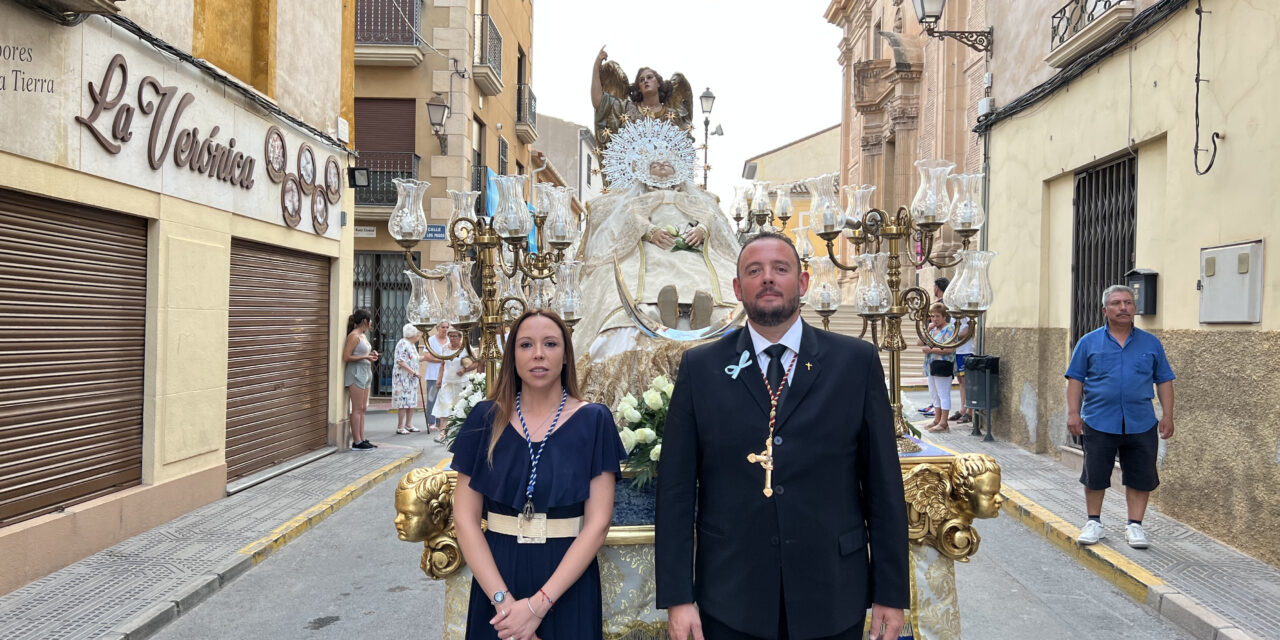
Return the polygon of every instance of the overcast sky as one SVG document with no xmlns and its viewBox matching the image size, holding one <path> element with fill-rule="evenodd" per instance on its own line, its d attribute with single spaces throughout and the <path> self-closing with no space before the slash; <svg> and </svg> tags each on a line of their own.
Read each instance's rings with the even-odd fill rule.
<svg viewBox="0 0 1280 640">
<path fill-rule="evenodd" d="M 593 112 L 590 101 L 591 64 L 602 45 L 633 79 L 637 68 L 649 65 L 665 77 L 681 71 L 693 85 L 696 144 L 703 142 L 703 117 L 696 99 L 708 86 L 716 96 L 710 127 L 723 126 L 724 136 L 712 136 L 710 147 L 710 190 L 718 194 L 727 210 L 746 159 L 839 123 L 841 100 L 841 70 L 837 61 L 840 30 L 822 17 L 831 0 L 648 0 L 641 2 L 590 0 L 539 0 L 534 3 L 532 69 L 532 83 L 540 113 L 592 127 Z"/>
</svg>

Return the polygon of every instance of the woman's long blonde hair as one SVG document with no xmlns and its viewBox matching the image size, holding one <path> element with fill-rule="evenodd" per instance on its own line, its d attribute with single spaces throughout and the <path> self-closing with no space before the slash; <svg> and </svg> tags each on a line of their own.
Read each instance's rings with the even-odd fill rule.
<svg viewBox="0 0 1280 640">
<path fill-rule="evenodd" d="M 570 397 L 580 397 L 573 347 L 568 328 L 558 314 L 548 309 L 535 309 L 527 311 L 514 321 L 507 337 L 496 381 L 488 386 L 488 399 L 493 401 L 488 413 L 492 419 L 490 439 L 488 450 L 488 461 L 492 466 L 494 449 L 515 410 L 516 393 L 522 389 L 522 381 L 516 372 L 515 359 L 515 345 L 520 327 L 529 317 L 540 316 L 552 320 L 560 330 L 564 352 L 564 361 L 561 372 L 561 384 Z"/>
</svg>

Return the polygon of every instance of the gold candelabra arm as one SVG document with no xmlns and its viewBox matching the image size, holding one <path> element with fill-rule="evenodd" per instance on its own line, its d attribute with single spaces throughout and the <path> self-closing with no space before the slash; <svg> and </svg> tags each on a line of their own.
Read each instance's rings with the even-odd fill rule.
<svg viewBox="0 0 1280 640">
<path fill-rule="evenodd" d="M 434 270 L 430 271 L 425 271 L 418 267 L 414 262 L 411 251 L 405 248 L 405 263 L 411 271 L 420 277 L 432 280 L 444 280 L 444 274 L 435 273 Z"/>
<path fill-rule="evenodd" d="M 452 222 L 448 230 L 449 244 L 455 251 L 455 259 L 460 259 L 467 246 L 474 243 L 474 240 L 479 233 L 478 223 L 472 219 L 460 217 Z"/>
<path fill-rule="evenodd" d="M 913 287 L 901 293 L 903 304 L 907 309 L 907 315 L 914 323 L 916 332 L 922 343 L 929 347 L 948 350 L 955 349 L 969 341 L 976 332 L 970 331 L 968 336 L 957 336 L 945 341 L 937 341 L 930 336 L 927 330 L 928 310 L 931 303 L 928 294 L 922 289 L 918 287 Z M 953 315 L 960 317 L 967 317 L 973 320 L 979 316 L 981 312 L 958 312 Z"/>
<path fill-rule="evenodd" d="M 520 298 L 512 296 L 502 298 L 499 302 L 499 308 L 503 310 L 504 324 L 509 324 L 513 322 L 527 311 L 528 307 L 526 301 Z M 514 303 L 519 305 L 519 311 L 515 312 L 507 307 L 509 303 Z"/>
<path fill-rule="evenodd" d="M 432 356 L 443 361 L 450 361 L 456 358 L 465 351 L 469 357 L 471 353 L 470 345 L 468 340 L 464 340 L 462 346 L 452 353 L 448 355 L 444 355 L 437 353 L 431 348 L 429 339 L 424 339 L 422 343 L 426 352 Z M 422 332 L 425 337 L 426 332 Z"/>
<path fill-rule="evenodd" d="M 857 269 L 857 265 L 849 265 L 845 264 L 838 259 L 834 250 L 834 241 L 837 236 L 825 239 L 826 246 L 828 251 L 828 259 L 839 269 L 843 271 L 853 272 Z"/>
</svg>

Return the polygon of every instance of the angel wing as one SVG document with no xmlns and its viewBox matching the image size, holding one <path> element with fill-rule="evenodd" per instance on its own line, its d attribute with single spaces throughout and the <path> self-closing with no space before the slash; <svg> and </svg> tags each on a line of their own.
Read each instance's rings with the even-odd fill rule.
<svg viewBox="0 0 1280 640">
<path fill-rule="evenodd" d="M 948 517 L 950 511 L 947 500 L 950 492 L 950 482 L 947 475 L 934 466 L 923 464 L 914 468 L 903 478 L 906 501 L 913 508 L 936 522 L 940 522 Z"/>
<path fill-rule="evenodd" d="M 619 63 L 613 60 L 607 60 L 601 68 L 600 80 L 603 91 L 619 100 L 629 100 L 630 84 L 627 75 Z"/>
<path fill-rule="evenodd" d="M 691 123 L 693 110 L 693 92 L 690 83 L 682 73 L 676 72 L 670 78 L 672 90 L 666 106 L 676 108 L 677 112 L 681 114 L 682 126 L 687 127 Z"/>
</svg>

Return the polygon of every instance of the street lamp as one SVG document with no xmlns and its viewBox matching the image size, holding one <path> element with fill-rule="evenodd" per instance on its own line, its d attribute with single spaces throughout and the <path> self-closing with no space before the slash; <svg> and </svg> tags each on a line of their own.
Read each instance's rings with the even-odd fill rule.
<svg viewBox="0 0 1280 640">
<path fill-rule="evenodd" d="M 708 184 L 708 176 L 710 167 L 708 161 L 709 136 L 713 135 L 709 129 L 709 115 L 712 110 L 715 100 L 715 96 L 708 87 L 700 96 L 701 109 L 704 116 L 704 143 L 703 147 L 704 153 L 704 182 L 703 186 L 705 191 Z M 723 129 L 718 125 L 714 135 L 723 135 Z"/>
<path fill-rule="evenodd" d="M 940 21 L 947 0 L 913 0 L 914 6 L 918 21 L 924 28 L 927 35 L 941 39 L 945 37 L 950 37 L 979 52 L 990 53 L 993 43 L 993 32 L 991 28 L 981 31 L 958 31 L 938 30 L 934 29 Z"/>
<path fill-rule="evenodd" d="M 447 148 L 447 137 L 444 126 L 446 121 L 450 114 L 450 108 L 443 98 L 441 94 L 437 92 L 426 104 L 429 120 L 433 131 L 439 142 L 441 155 L 448 155 Z"/>
</svg>

